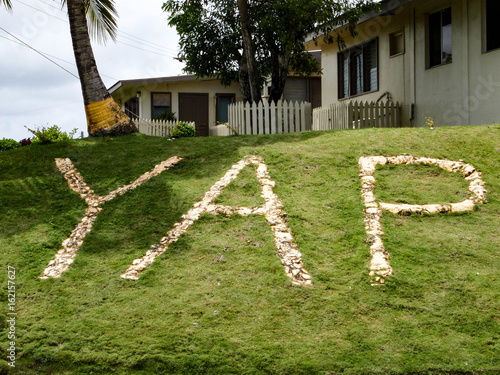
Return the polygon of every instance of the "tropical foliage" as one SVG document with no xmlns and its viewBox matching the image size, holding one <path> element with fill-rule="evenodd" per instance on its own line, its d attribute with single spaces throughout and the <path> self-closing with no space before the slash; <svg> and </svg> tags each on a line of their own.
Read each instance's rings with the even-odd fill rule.
<svg viewBox="0 0 500 375">
<path fill-rule="evenodd" d="M 12 139 L 8 139 L 4 138 L 0 140 L 0 152 L 18 148 L 22 145 L 18 142 Z"/>
<path fill-rule="evenodd" d="M 54 126 L 38 128 L 35 130 L 28 128 L 28 129 L 34 136 L 30 143 L 48 144 L 63 141 L 72 139 L 76 133 L 78 129 L 74 129 L 69 133 L 62 131 L 60 127 L 56 125 L 52 125 Z"/>
<path fill-rule="evenodd" d="M 266 79 L 271 76 L 270 100 L 280 100 L 290 68 L 297 74 L 308 75 L 319 72 L 319 65 L 304 49 L 304 41 L 312 35 L 328 35 L 325 41 L 342 43 L 341 33 L 332 36 L 329 32 L 340 25 L 346 24 L 351 33 L 355 33 L 355 25 L 361 14 L 377 7 L 372 0 L 296 0 L 292 1 L 272 0 L 265 1 L 253 0 L 209 0 L 205 1 L 177 0 L 167 0 L 162 7 L 169 15 L 169 25 L 175 27 L 180 37 L 180 51 L 179 58 L 187 64 L 185 70 L 200 76 L 215 76 L 226 86 L 232 81 L 239 80 L 245 101 L 259 101 L 261 89 Z"/>
</svg>

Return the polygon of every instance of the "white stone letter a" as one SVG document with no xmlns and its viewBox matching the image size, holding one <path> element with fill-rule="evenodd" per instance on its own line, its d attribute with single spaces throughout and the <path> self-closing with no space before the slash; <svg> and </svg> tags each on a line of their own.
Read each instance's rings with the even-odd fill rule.
<svg viewBox="0 0 500 375">
<path fill-rule="evenodd" d="M 282 208 L 282 204 L 273 191 L 275 183 L 270 177 L 262 158 L 257 156 L 248 156 L 230 168 L 225 175 L 212 186 L 210 190 L 206 192 L 202 200 L 194 204 L 193 208 L 186 214 L 182 216 L 182 222 L 175 224 L 174 228 L 157 244 L 153 245 L 142 258 L 136 259 L 120 277 L 126 279 L 137 280 L 140 273 L 154 262 L 155 258 L 164 253 L 170 244 L 176 242 L 182 234 L 186 232 L 201 215 L 206 213 L 214 215 L 223 214 L 229 216 L 236 213 L 244 216 L 253 215 L 264 215 L 271 227 L 274 236 L 277 253 L 281 260 L 286 273 L 291 279 L 293 285 L 311 285 L 311 277 L 304 268 L 300 253 L 289 229 L 286 224 L 286 215 Z M 215 200 L 230 183 L 237 178 L 240 171 L 251 163 L 256 166 L 256 173 L 262 189 L 262 195 L 265 201 L 264 205 L 259 207 L 235 207 L 212 204 Z"/>
</svg>

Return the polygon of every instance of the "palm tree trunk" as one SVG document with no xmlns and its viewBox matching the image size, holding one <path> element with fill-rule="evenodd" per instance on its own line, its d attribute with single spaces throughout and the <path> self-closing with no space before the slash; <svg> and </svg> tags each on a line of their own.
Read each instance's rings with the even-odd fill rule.
<svg viewBox="0 0 500 375">
<path fill-rule="evenodd" d="M 125 134 L 137 131 L 135 127 L 128 117 L 110 95 L 103 82 L 99 74 L 90 42 L 86 16 L 85 12 L 84 1 L 80 0 L 67 0 L 68 13 L 72 40 L 75 57 L 81 84 L 88 126 L 88 131 L 90 136 L 113 134 Z"/>
</svg>

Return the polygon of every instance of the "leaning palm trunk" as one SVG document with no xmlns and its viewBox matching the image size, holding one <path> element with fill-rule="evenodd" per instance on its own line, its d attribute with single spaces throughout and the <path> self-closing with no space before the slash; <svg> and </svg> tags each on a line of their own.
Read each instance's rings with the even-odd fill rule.
<svg viewBox="0 0 500 375">
<path fill-rule="evenodd" d="M 71 34 L 76 63 L 79 73 L 88 125 L 88 132 L 90 136 L 113 134 L 125 134 L 137 131 L 135 127 L 128 117 L 110 95 L 99 75 L 91 46 L 86 17 L 84 1 L 80 0 L 67 0 L 67 4 Z"/>
</svg>

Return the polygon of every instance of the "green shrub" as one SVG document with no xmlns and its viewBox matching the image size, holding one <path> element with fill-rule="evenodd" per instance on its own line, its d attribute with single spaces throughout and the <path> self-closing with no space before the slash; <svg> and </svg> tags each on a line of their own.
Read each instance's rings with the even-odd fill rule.
<svg viewBox="0 0 500 375">
<path fill-rule="evenodd" d="M 179 122 L 172 130 L 172 137 L 177 137 L 175 138 L 184 137 L 193 137 L 195 134 L 195 128 L 187 122 Z"/>
<path fill-rule="evenodd" d="M 156 116 L 155 119 L 169 121 L 175 121 L 177 120 L 174 112 L 170 111 L 166 111 Z"/>
<path fill-rule="evenodd" d="M 72 130 L 69 134 L 61 130 L 56 124 L 52 126 L 47 128 L 44 127 L 34 130 L 27 128 L 34 136 L 31 143 L 38 144 L 48 144 L 68 140 L 72 139 L 78 130 L 76 128 Z"/>
<path fill-rule="evenodd" d="M 1 140 L 0 141 L 0 151 L 4 151 L 8 150 L 15 149 L 21 146 L 22 145 L 18 142 L 12 139 L 8 139 L 4 138 Z"/>
</svg>

